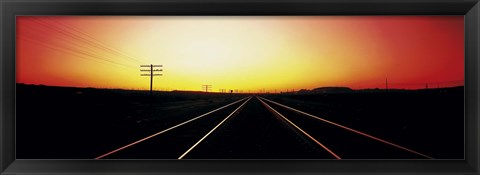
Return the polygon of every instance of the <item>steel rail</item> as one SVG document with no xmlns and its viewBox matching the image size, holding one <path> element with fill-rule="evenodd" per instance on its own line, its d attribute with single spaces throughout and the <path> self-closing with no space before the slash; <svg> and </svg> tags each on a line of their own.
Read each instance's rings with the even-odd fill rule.
<svg viewBox="0 0 480 175">
<path fill-rule="evenodd" d="M 361 135 L 380 142 L 390 145 L 409 152 L 425 157 L 429 159 L 434 159 L 434 158 L 421 153 L 405 147 L 399 145 L 385 140 L 379 138 L 365 133 L 339 124 L 322 118 L 316 116 L 299 110 L 273 101 L 262 97 L 258 97 L 260 98 L 270 102 L 279 106 L 310 117 L 314 118 L 319 120 L 336 126 L 347 130 Z"/>
<path fill-rule="evenodd" d="M 219 123 L 213 128 L 204 136 L 193 145 L 185 152 L 177 159 L 182 159 L 184 157 L 199 144 L 206 138 L 221 125 L 229 118 L 244 106 L 251 98 L 250 96 L 245 102 L 238 107 L 231 113 Z"/>
<path fill-rule="evenodd" d="M 100 159 L 106 156 L 110 155 L 119 151 L 127 148 L 144 141 L 171 130 L 179 127 L 186 124 L 203 117 L 220 110 L 237 103 L 242 101 L 248 98 L 247 96 L 246 98 L 244 98 L 226 105 L 211 111 L 196 117 L 188 120 L 179 124 L 173 126 L 164 130 L 160 131 L 156 133 L 131 143 L 109 152 L 99 156 L 94 159 Z"/>
<path fill-rule="evenodd" d="M 262 100 L 258 97 L 256 98 L 266 107 L 275 114 L 281 117 L 286 121 L 297 129 L 313 141 L 324 149 L 337 159 L 341 159 L 341 157 L 339 156 L 327 147 L 320 142 L 305 131 L 292 122 L 280 113 L 274 109 Z"/>
</svg>

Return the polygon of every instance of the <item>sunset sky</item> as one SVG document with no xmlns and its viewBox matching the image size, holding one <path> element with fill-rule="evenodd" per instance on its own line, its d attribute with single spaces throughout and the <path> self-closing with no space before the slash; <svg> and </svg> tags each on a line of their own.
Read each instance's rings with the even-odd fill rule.
<svg viewBox="0 0 480 175">
<path fill-rule="evenodd" d="M 149 89 L 149 77 L 140 76 L 140 65 L 151 64 L 163 65 L 163 76 L 154 77 L 154 90 L 202 90 L 202 85 L 207 84 L 212 85 L 212 91 L 236 89 L 246 92 L 257 92 L 261 89 L 271 92 L 291 90 L 308 89 L 325 86 L 347 86 L 355 89 L 366 88 L 384 88 L 386 77 L 391 88 L 423 88 L 426 83 L 439 84 L 463 85 L 464 75 L 464 16 L 291 16 L 263 17 L 259 16 L 244 17 L 186 16 L 48 16 L 19 16 L 17 20 L 17 83 L 83 87 L 137 89 Z"/>
</svg>

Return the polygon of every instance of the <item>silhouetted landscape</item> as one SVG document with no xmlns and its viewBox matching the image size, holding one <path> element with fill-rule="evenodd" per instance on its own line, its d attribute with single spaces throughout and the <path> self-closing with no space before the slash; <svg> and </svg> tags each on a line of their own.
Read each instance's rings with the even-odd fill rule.
<svg viewBox="0 0 480 175">
<path fill-rule="evenodd" d="M 391 89 L 368 89 L 354 90 L 347 87 L 324 87 L 287 93 L 275 94 L 211 93 L 189 91 L 155 91 L 150 96 L 149 91 L 63 87 L 37 85 L 17 84 L 16 101 L 16 127 L 17 159 L 92 159 L 116 149 L 221 107 L 225 107 L 204 117 L 114 153 L 105 156 L 106 159 L 175 159 L 184 153 L 187 159 L 332 159 L 334 154 L 324 150 L 279 115 L 275 111 L 286 117 L 343 159 L 423 159 L 424 157 L 391 146 L 293 111 L 275 104 L 275 102 L 374 136 L 437 159 L 464 159 L 464 86 L 413 90 Z M 198 146 L 188 152 L 184 152 L 197 142 Z M 218 128 L 209 133 L 218 123 Z M 205 136 L 201 143 L 196 141 Z"/>
<path fill-rule="evenodd" d="M 464 145 L 464 86 L 456 87 L 432 89 L 409 90 L 395 89 L 389 90 L 373 89 L 349 91 L 345 93 L 298 94 L 270 95 L 271 99 L 275 101 L 300 110 L 356 129 L 408 147 L 436 158 L 455 159 L 463 159 Z"/>
</svg>

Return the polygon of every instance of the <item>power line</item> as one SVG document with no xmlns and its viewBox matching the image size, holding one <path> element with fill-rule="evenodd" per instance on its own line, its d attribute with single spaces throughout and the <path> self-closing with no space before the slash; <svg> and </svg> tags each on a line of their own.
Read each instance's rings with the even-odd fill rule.
<svg viewBox="0 0 480 175">
<path fill-rule="evenodd" d="M 67 45 L 59 43 L 55 44 L 51 44 L 50 48 L 55 47 L 61 49 L 65 51 L 75 52 L 82 55 L 85 55 L 94 59 L 100 60 L 106 62 L 111 63 L 115 65 L 119 65 L 124 67 L 128 67 L 130 66 L 113 61 L 113 59 L 108 56 L 102 55 L 101 56 L 99 52 L 92 51 L 93 47 L 93 46 L 87 43 L 88 44 L 80 44 L 74 41 L 75 40 L 79 40 L 78 36 L 75 36 L 75 35 L 65 31 L 62 29 L 56 28 L 43 21 L 36 19 L 32 21 L 38 24 L 47 27 L 42 29 L 49 30 L 45 28 L 51 28 L 49 29 L 54 30 L 67 37 L 69 37 L 74 40 L 72 40 L 62 37 L 56 37 L 57 41 L 58 42 L 59 42 L 63 41 L 67 43 Z M 35 30 L 39 30 L 43 28 L 38 28 Z M 39 41 L 37 42 L 44 43 L 46 42 Z M 46 44 L 42 44 L 43 46 L 48 45 Z M 90 46 L 90 48 L 87 47 Z"/>
<path fill-rule="evenodd" d="M 62 41 L 68 43 L 67 45 L 63 45 L 60 43 L 54 46 L 58 47 L 63 46 L 63 49 L 70 50 L 92 57 L 92 58 L 119 65 L 126 67 L 132 67 L 120 63 L 113 60 L 118 60 L 118 58 L 130 58 L 126 61 L 140 62 L 138 60 L 108 46 L 104 44 L 87 34 L 76 29 L 54 21 L 51 21 L 39 18 L 33 18 L 32 21 L 40 25 L 45 26 L 35 29 L 37 30 L 42 29 L 47 30 L 53 30 L 59 33 L 65 37 L 59 36 L 55 38 L 58 42 Z"/>
<path fill-rule="evenodd" d="M 93 37 L 89 34 L 74 27 L 63 23 L 58 21 L 50 21 L 50 22 L 58 24 L 72 30 L 85 36 L 87 36 L 83 38 L 87 38 L 86 40 L 94 45 L 96 44 L 97 47 L 100 47 L 106 50 L 115 54 L 121 55 L 132 60 L 132 61 L 139 62 L 141 61 L 136 58 L 132 57 L 116 49 L 105 44 L 97 39 Z M 91 39 L 91 41 L 87 40 L 90 39 Z M 50 17 L 45 17 L 48 18 Z"/>
</svg>

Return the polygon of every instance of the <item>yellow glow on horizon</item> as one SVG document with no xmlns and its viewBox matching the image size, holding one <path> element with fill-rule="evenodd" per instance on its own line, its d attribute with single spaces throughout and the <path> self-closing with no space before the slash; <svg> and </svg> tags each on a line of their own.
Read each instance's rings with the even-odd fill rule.
<svg viewBox="0 0 480 175">
<path fill-rule="evenodd" d="M 414 40 L 420 37 L 433 38 L 441 38 L 445 32 L 438 35 L 427 30 L 419 32 L 406 27 L 431 29 L 438 25 L 422 22 L 427 21 L 443 22 L 441 18 L 429 17 L 358 17 L 336 16 L 300 17 L 256 17 L 182 16 L 117 17 L 109 16 L 71 16 L 67 17 L 22 17 L 19 26 L 19 50 L 18 54 L 20 69 L 17 80 L 25 83 L 88 87 L 136 89 L 149 89 L 149 77 L 140 77 L 140 65 L 149 64 L 163 64 L 163 76 L 154 77 L 154 90 L 201 90 L 204 84 L 213 85 L 212 90 L 217 93 L 219 89 L 257 92 L 264 89 L 269 92 L 290 90 L 309 89 L 324 86 L 353 86 L 360 84 L 370 87 L 375 87 L 387 76 L 408 81 L 429 81 L 452 80 L 462 75 L 462 61 L 455 63 L 455 72 L 443 77 L 438 76 L 442 66 L 451 65 L 448 61 L 433 67 L 427 71 L 422 69 L 435 58 L 426 58 L 428 48 L 436 53 L 440 50 L 428 44 L 411 46 L 412 48 L 427 47 L 425 54 L 410 54 L 416 51 L 406 47 L 419 42 L 397 44 L 401 38 L 389 39 L 407 31 L 415 31 L 403 37 Z M 463 59 L 463 54 L 450 54 L 437 53 L 451 59 Z M 433 42 L 425 39 L 426 42 L 450 46 L 453 40 L 444 40 Z M 397 25 L 407 28 L 401 31 L 398 27 L 390 29 L 390 25 Z M 458 40 L 458 44 L 452 44 L 461 48 L 463 40 Z M 412 21 L 417 21 L 416 25 L 404 25 Z M 49 80 L 42 80 L 34 77 L 44 77 Z M 387 30 L 391 33 L 384 34 L 382 30 Z M 450 29 L 456 32 L 458 28 Z"/>
</svg>

